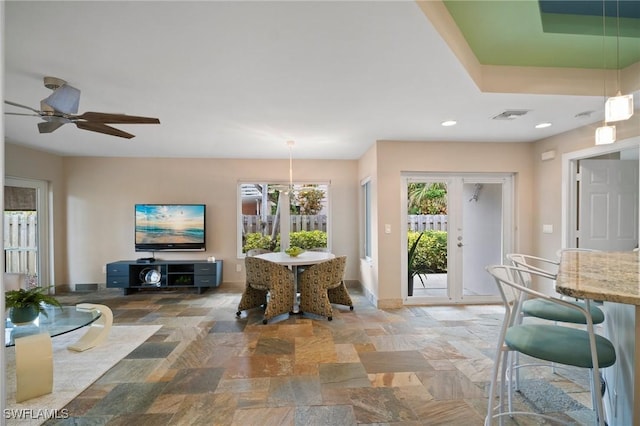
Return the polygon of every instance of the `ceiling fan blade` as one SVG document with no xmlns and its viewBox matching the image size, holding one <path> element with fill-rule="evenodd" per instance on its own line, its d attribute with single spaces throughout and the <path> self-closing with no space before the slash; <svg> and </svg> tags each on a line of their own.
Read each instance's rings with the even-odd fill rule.
<svg viewBox="0 0 640 426">
<path fill-rule="evenodd" d="M 129 139 L 135 137 L 135 135 L 131 134 L 115 128 L 108 126 L 102 123 L 82 121 L 76 121 L 75 123 L 78 128 L 85 130 L 116 136 L 125 138 Z"/>
<path fill-rule="evenodd" d="M 92 122 L 102 123 L 123 124 L 160 124 L 159 119 L 149 117 L 131 116 L 124 114 L 118 114 L 94 112 L 86 112 L 82 114 L 75 117 L 75 118 L 85 120 Z"/>
<path fill-rule="evenodd" d="M 65 114 L 76 114 L 78 111 L 80 94 L 80 90 L 66 84 L 64 84 L 54 91 L 49 97 L 45 98 L 42 102 L 56 110 Z"/>
<path fill-rule="evenodd" d="M 51 133 L 60 127 L 65 124 L 64 122 L 52 121 L 48 122 L 44 122 L 38 123 L 39 134 L 40 133 Z"/>
<path fill-rule="evenodd" d="M 40 115 L 38 114 L 21 113 L 9 112 L 5 112 L 5 115 L 9 115 L 24 116 L 31 116 L 40 117 Z"/>
<path fill-rule="evenodd" d="M 10 101 L 5 100 L 4 102 L 9 105 L 30 110 L 40 115 L 40 111 L 37 110 L 33 108 L 20 104 Z M 9 114 L 8 112 L 7 114 Z"/>
</svg>

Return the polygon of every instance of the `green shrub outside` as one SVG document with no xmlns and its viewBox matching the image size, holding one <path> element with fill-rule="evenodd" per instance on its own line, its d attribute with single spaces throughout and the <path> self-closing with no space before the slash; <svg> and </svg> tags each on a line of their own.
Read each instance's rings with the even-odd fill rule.
<svg viewBox="0 0 640 426">
<path fill-rule="evenodd" d="M 419 242 L 414 256 L 413 263 L 409 268 L 418 273 L 445 273 L 447 270 L 447 231 L 426 231 Z M 290 233 L 290 245 L 299 247 L 304 249 L 308 249 L 327 246 L 327 233 L 315 230 L 313 231 L 301 231 Z M 274 245 L 270 236 L 266 236 L 259 233 L 251 233 L 246 235 L 243 252 L 256 248 L 260 248 L 275 251 L 280 251 L 280 240 L 278 235 Z M 411 247 L 420 234 L 419 232 L 408 232 L 408 241 L 407 250 Z"/>
<path fill-rule="evenodd" d="M 313 231 L 300 231 L 290 233 L 290 246 L 296 246 L 305 249 L 309 249 L 319 247 L 327 247 L 327 233 L 319 230 L 315 230 Z M 243 247 L 243 253 L 246 253 L 249 249 L 260 248 L 275 251 L 280 251 L 280 236 L 278 235 L 274 243 L 269 235 L 265 236 L 260 233 L 250 233 L 245 236 L 245 243 Z"/>
<path fill-rule="evenodd" d="M 270 245 L 271 247 L 271 237 L 267 235 L 263 235 L 260 233 L 250 233 L 245 235 L 245 239 L 243 249 L 243 253 L 245 253 L 249 250 L 259 248 L 264 249 L 271 250 Z"/>
<path fill-rule="evenodd" d="M 327 247 L 327 233 L 319 230 L 312 231 L 302 231 L 294 232 L 290 234 L 290 246 L 296 246 L 304 249 L 308 249 L 320 247 Z"/>
<path fill-rule="evenodd" d="M 447 270 L 447 232 L 443 231 L 427 230 L 418 243 L 418 245 L 413 260 L 413 264 L 409 265 L 409 269 L 417 274 L 432 273 L 445 273 Z M 420 234 L 420 232 L 410 232 L 408 234 L 408 241 L 407 250 L 410 249 Z"/>
</svg>

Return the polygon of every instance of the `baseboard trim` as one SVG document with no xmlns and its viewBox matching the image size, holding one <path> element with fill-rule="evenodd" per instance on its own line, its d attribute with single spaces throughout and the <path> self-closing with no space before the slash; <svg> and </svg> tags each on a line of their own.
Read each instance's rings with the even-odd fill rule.
<svg viewBox="0 0 640 426">
<path fill-rule="evenodd" d="M 403 307 L 404 305 L 402 299 L 380 299 L 379 298 L 377 307 L 380 309 L 398 309 Z"/>
</svg>

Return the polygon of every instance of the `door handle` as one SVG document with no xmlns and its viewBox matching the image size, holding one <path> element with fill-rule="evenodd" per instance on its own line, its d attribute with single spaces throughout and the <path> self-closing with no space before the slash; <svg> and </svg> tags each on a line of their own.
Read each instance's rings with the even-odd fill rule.
<svg viewBox="0 0 640 426">
<path fill-rule="evenodd" d="M 457 245 L 459 247 L 463 247 L 463 243 L 462 242 L 458 242 Z"/>
</svg>

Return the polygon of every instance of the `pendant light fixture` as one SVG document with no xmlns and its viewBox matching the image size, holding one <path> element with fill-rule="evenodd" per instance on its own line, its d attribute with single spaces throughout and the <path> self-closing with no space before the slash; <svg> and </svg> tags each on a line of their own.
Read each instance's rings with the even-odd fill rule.
<svg viewBox="0 0 640 426">
<path fill-rule="evenodd" d="M 633 95 L 622 95 L 620 91 L 618 91 L 616 96 L 608 98 L 605 104 L 605 120 L 608 122 L 620 121 L 629 119 L 634 113 Z"/>
<path fill-rule="evenodd" d="M 607 126 L 605 122 L 605 125 L 597 128 L 595 135 L 595 145 L 602 145 L 614 143 L 616 139 L 616 126 Z"/>
<path fill-rule="evenodd" d="M 292 193 L 294 188 L 293 183 L 293 179 L 292 158 L 292 149 L 295 144 L 295 141 L 291 140 L 290 140 L 286 142 L 289 149 L 289 186 L 287 191 L 289 194 Z"/>
<path fill-rule="evenodd" d="M 621 95 L 620 78 L 620 21 L 619 0 L 616 0 L 616 56 L 617 86 L 617 91 L 616 96 L 608 98 L 605 104 L 605 121 L 610 122 L 620 121 L 629 119 L 634 114 L 633 95 L 630 94 L 626 95 Z"/>
<path fill-rule="evenodd" d="M 616 138 L 616 128 L 612 125 L 607 125 L 607 105 L 608 101 L 606 98 L 606 82 L 607 78 L 606 55 L 606 50 L 605 46 L 606 42 L 606 8 L 605 4 L 606 0 L 603 0 L 602 5 L 603 29 L 602 47 L 603 57 L 603 93 L 605 100 L 605 119 L 603 125 L 597 128 L 595 134 L 595 144 L 600 145 L 611 144 L 615 142 Z"/>
</svg>

